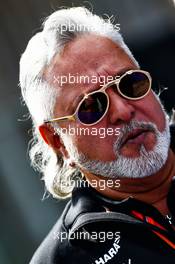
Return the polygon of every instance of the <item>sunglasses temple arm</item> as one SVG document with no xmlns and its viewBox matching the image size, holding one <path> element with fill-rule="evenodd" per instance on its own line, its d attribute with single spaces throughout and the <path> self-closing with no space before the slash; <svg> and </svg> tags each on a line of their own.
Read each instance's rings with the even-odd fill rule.
<svg viewBox="0 0 175 264">
<path fill-rule="evenodd" d="M 49 124 L 47 123 L 59 122 L 68 120 L 71 121 L 75 121 L 76 120 L 74 115 L 69 115 L 71 116 L 60 117 L 62 118 L 56 118 L 49 120 L 44 121 L 44 123 Z"/>
</svg>

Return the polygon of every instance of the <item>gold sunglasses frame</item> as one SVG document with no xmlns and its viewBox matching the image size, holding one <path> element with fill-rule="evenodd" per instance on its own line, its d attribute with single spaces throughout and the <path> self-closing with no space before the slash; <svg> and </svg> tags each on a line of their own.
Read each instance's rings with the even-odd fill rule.
<svg viewBox="0 0 175 264">
<path fill-rule="evenodd" d="M 149 92 L 151 88 L 152 83 L 152 79 L 150 73 L 146 71 L 142 70 L 130 70 L 126 72 L 118 78 L 114 80 L 111 81 L 103 86 L 102 87 L 101 89 L 97 90 L 94 91 L 84 95 L 84 96 L 80 102 L 79 103 L 75 111 L 72 115 L 65 116 L 63 117 L 55 118 L 48 120 L 44 121 L 45 124 L 56 122 L 66 121 L 67 120 L 71 121 L 75 121 L 77 120 L 82 124 L 87 126 L 91 126 L 96 124 L 102 120 L 102 119 L 106 114 L 109 108 L 109 97 L 107 93 L 106 94 L 106 89 L 111 86 L 111 85 L 116 84 L 117 90 L 120 95 L 125 98 L 131 100 L 139 100 L 145 97 Z M 81 104 L 89 96 L 95 93 L 99 93 L 99 92 L 103 93 L 106 95 L 107 99 L 107 106 L 105 111 L 102 117 L 97 121 L 93 123 L 89 124 L 84 123 L 78 118 L 78 114 L 77 114 Z M 134 73 L 135 72 L 139 72 L 143 73 L 148 77 L 149 83 L 149 87 L 147 92 L 143 95 L 139 97 L 135 98 L 129 97 L 125 95 L 120 91 L 119 84 L 122 78 L 124 78 L 126 75 Z"/>
</svg>

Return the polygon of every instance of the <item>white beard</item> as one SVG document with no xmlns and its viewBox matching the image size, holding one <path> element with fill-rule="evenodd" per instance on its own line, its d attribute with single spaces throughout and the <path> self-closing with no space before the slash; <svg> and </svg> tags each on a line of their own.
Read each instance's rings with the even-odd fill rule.
<svg viewBox="0 0 175 264">
<path fill-rule="evenodd" d="M 67 135 L 66 137 L 65 144 L 70 154 L 71 158 L 79 167 L 97 175 L 99 175 L 110 178 L 141 178 L 152 175 L 160 170 L 165 163 L 167 159 L 168 155 L 168 151 L 170 144 L 170 138 L 169 123 L 166 117 L 166 126 L 164 132 L 159 132 L 157 128 L 154 124 L 150 122 L 148 123 L 144 122 L 132 121 L 127 125 L 121 129 L 122 134 L 127 131 L 127 133 L 137 128 L 142 128 L 149 129 L 155 133 L 156 137 L 156 143 L 152 151 L 147 151 L 143 145 L 141 146 L 140 151 L 140 156 L 135 158 L 127 158 L 118 153 L 121 145 L 121 140 L 122 136 L 119 137 L 113 145 L 113 149 L 117 160 L 105 162 L 98 160 L 91 160 L 86 157 L 83 153 L 78 153 L 78 151 L 73 144 L 71 139 L 68 140 Z"/>
<path fill-rule="evenodd" d="M 132 121 L 132 128 L 147 128 L 152 126 L 152 131 L 154 127 L 154 129 L 156 136 L 157 141 L 153 150 L 149 151 L 145 149 L 144 145 L 141 146 L 140 151 L 140 156 L 135 158 L 128 158 L 121 155 L 118 153 L 119 147 L 118 140 L 114 143 L 113 147 L 116 158 L 116 160 L 107 162 L 96 160 L 91 160 L 87 159 L 85 155 L 79 152 L 79 157 L 76 157 L 76 161 L 80 167 L 85 169 L 90 172 L 95 174 L 110 178 L 141 178 L 152 175 L 160 170 L 165 163 L 167 159 L 170 142 L 170 138 L 169 127 L 168 122 L 166 122 L 166 128 L 162 133 L 158 131 L 154 124 L 150 123 Z"/>
</svg>

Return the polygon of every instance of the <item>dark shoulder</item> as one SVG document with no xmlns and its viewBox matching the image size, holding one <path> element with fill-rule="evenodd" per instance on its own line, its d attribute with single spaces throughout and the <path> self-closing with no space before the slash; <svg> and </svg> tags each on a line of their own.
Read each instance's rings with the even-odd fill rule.
<svg viewBox="0 0 175 264">
<path fill-rule="evenodd" d="M 30 262 L 30 264 L 51 264 L 55 263 L 55 258 L 57 261 L 57 263 L 61 264 L 62 263 L 61 258 L 61 254 L 64 254 L 64 251 L 66 251 L 67 245 L 67 240 L 62 238 L 67 238 L 67 228 L 65 227 L 64 220 L 70 207 L 70 202 L 68 202 L 61 216 L 60 216 L 58 220 L 49 233 L 38 248 L 34 254 Z M 59 253 L 61 253 L 60 255 L 59 257 Z M 60 263 L 58 260 L 60 259 Z"/>
</svg>

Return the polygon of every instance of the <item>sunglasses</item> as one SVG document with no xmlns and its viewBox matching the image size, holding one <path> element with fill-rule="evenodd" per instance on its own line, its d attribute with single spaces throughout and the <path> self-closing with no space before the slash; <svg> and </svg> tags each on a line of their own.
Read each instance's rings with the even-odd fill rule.
<svg viewBox="0 0 175 264">
<path fill-rule="evenodd" d="M 62 117 L 47 120 L 43 123 L 61 122 L 66 120 L 75 121 L 77 120 L 84 125 L 89 126 L 96 124 L 101 121 L 106 114 L 108 110 L 109 106 L 109 97 L 106 91 L 107 88 L 112 86 L 121 96 L 127 99 L 132 100 L 137 100 L 141 99 L 147 95 L 151 89 L 151 85 L 152 79 L 149 73 L 145 71 L 141 70 L 129 70 L 117 79 L 113 80 L 106 84 L 100 89 L 89 93 L 84 95 L 83 99 L 79 103 L 73 115 L 70 115 Z"/>
</svg>

